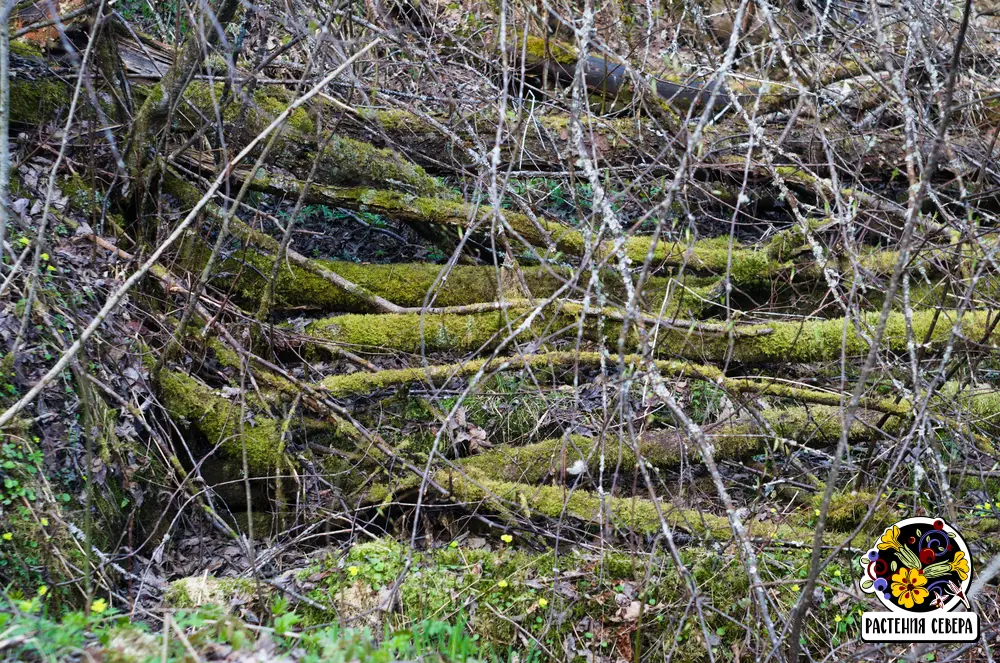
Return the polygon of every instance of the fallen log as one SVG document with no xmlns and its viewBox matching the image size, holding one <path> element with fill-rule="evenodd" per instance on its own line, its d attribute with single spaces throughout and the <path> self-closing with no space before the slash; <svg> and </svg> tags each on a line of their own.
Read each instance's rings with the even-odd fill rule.
<svg viewBox="0 0 1000 663">
<path fill-rule="evenodd" d="M 464 467 L 474 467 L 496 480 L 536 484 L 547 480 L 572 483 L 586 471 L 595 481 L 604 471 L 609 478 L 621 471 L 633 471 L 640 459 L 649 466 L 664 469 L 676 468 L 682 461 L 699 462 L 697 450 L 682 430 L 651 429 L 640 434 L 637 441 L 638 454 L 629 442 L 610 437 L 604 440 L 575 435 L 565 439 L 551 439 L 514 448 L 502 447 L 489 450 L 461 461 Z M 842 433 L 842 412 L 838 406 L 815 405 L 807 407 L 771 408 L 760 411 L 763 421 L 774 430 L 772 435 L 757 422 L 745 417 L 704 427 L 716 460 L 743 460 L 779 447 L 789 440 L 804 446 L 820 447 L 838 443 Z M 881 415 L 875 411 L 861 410 L 848 435 L 849 442 L 865 442 L 899 430 L 902 421 L 894 416 L 882 431 L 874 427 Z"/>
<path fill-rule="evenodd" d="M 693 537 L 727 542 L 733 538 L 728 518 L 697 509 L 686 509 L 660 499 L 655 505 L 649 498 L 601 496 L 594 492 L 580 488 L 571 489 L 564 486 L 542 486 L 495 480 L 475 469 L 461 468 L 457 470 L 441 470 L 436 475 L 437 482 L 450 487 L 452 501 L 476 505 L 504 514 L 510 519 L 543 517 L 557 522 L 578 521 L 588 528 L 596 528 L 605 525 L 615 530 L 652 535 L 663 532 L 663 525 L 689 533 Z M 813 541 L 813 529 L 806 527 L 798 527 L 769 520 L 749 519 L 744 525 L 751 540 L 757 543 Z M 828 533 L 825 538 L 829 546 L 843 543 L 843 536 Z"/>
<path fill-rule="evenodd" d="M 592 313 L 584 317 L 581 304 L 562 303 L 540 313 L 529 327 L 517 335 L 513 333 L 533 309 L 516 309 L 467 315 L 343 315 L 314 321 L 306 327 L 306 333 L 326 342 L 374 351 L 393 350 L 412 353 L 449 351 L 476 352 L 495 349 L 505 342 L 549 342 L 575 339 L 582 327 L 584 340 L 598 341 L 597 316 Z M 780 362 L 806 363 L 836 360 L 842 356 L 855 357 L 867 352 L 868 342 L 855 326 L 871 330 L 878 320 L 879 313 L 868 313 L 853 321 L 843 319 L 784 321 L 738 327 L 731 334 L 695 329 L 682 329 L 683 325 L 660 327 L 654 351 L 659 355 L 708 362 L 736 361 L 750 364 Z M 989 310 L 972 311 L 957 319 L 954 311 L 923 310 L 912 313 L 913 337 L 924 340 L 930 352 L 940 351 L 950 343 L 981 342 L 991 322 L 1000 312 Z M 882 345 L 886 352 L 905 352 L 908 345 L 905 319 L 902 313 L 891 313 L 888 319 Z M 617 343 L 621 322 L 605 318 L 601 335 L 606 342 Z M 626 339 L 626 346 L 632 350 L 639 346 L 633 330 Z M 960 330 L 961 338 L 952 338 L 953 324 Z"/>
<path fill-rule="evenodd" d="M 479 373 L 492 374 L 501 371 L 517 371 L 528 369 L 535 371 L 571 371 L 577 367 L 595 368 L 604 364 L 616 369 L 620 362 L 629 370 L 642 366 L 642 357 L 638 355 L 606 356 L 596 352 L 574 351 L 477 360 L 473 359 L 457 364 L 382 370 L 369 373 L 358 372 L 346 375 L 336 375 L 325 378 L 320 385 L 329 393 L 337 397 L 356 396 L 416 384 L 444 387 L 452 380 L 467 378 Z M 749 394 L 759 397 L 776 397 L 831 406 L 840 406 L 844 398 L 843 394 L 791 386 L 786 383 L 766 378 L 730 378 L 715 366 L 695 364 L 687 361 L 657 360 L 654 366 L 664 375 L 698 379 L 709 381 L 732 394 Z M 896 402 L 891 399 L 862 399 L 862 407 L 879 412 L 901 415 L 910 413 L 910 405 L 907 401 Z"/>
</svg>

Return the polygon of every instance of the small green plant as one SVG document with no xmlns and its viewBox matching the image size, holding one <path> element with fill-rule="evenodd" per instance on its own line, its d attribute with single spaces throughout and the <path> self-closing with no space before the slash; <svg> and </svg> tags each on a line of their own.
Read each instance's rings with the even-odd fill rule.
<svg viewBox="0 0 1000 663">
<path fill-rule="evenodd" d="M 499 659 L 485 651 L 476 638 L 470 636 L 462 622 L 452 623 L 426 619 L 405 629 L 387 632 L 381 641 L 376 641 L 368 629 L 342 629 L 337 626 L 330 626 L 316 631 L 305 633 L 298 643 L 307 653 L 301 660 L 310 663 L 360 661 L 367 663 L 386 663 L 399 660 L 416 660 L 458 663 Z"/>
<path fill-rule="evenodd" d="M 35 501 L 35 492 L 33 487 L 34 479 L 39 473 L 39 468 L 43 459 L 40 451 L 32 451 L 25 449 L 22 445 L 12 441 L 8 441 L 0 445 L 0 477 L 2 477 L 2 491 L 0 491 L 0 505 L 9 506 L 15 500 L 22 497 L 30 501 Z"/>
<path fill-rule="evenodd" d="M 714 384 L 706 381 L 698 381 L 692 386 L 690 395 L 691 411 L 691 417 L 695 422 L 700 424 L 708 421 L 718 414 L 724 393 L 724 391 Z"/>
</svg>

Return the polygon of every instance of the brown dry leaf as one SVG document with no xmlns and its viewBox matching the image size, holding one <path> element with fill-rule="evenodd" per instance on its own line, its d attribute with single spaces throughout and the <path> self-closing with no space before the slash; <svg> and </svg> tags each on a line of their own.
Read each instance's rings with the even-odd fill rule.
<svg viewBox="0 0 1000 663">
<path fill-rule="evenodd" d="M 620 658 L 626 661 L 632 661 L 634 656 L 631 640 L 631 634 L 635 629 L 635 625 L 627 625 L 617 629 L 615 641 L 617 652 Z"/>
<path fill-rule="evenodd" d="M 468 454 L 473 455 L 479 453 L 483 450 L 492 448 L 493 444 L 488 441 L 485 430 L 473 424 L 471 424 L 467 434 L 468 438 Z"/>
</svg>

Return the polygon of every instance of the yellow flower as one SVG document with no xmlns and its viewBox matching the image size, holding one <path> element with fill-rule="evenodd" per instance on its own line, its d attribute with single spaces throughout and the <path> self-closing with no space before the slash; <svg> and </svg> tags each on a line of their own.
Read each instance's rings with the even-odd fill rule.
<svg viewBox="0 0 1000 663">
<path fill-rule="evenodd" d="M 842 621 L 842 617 L 840 615 L 836 615 L 834 619 L 834 621 L 838 623 Z"/>
<path fill-rule="evenodd" d="M 501 580 L 496 584 L 501 588 L 505 588 L 509 585 L 508 584 L 506 580 Z"/>
<path fill-rule="evenodd" d="M 358 575 L 360 571 L 359 567 L 355 566 L 350 566 L 348 569 L 349 574 L 353 577 Z"/>
<path fill-rule="evenodd" d="M 96 614 L 100 614 L 104 612 L 107 608 L 107 603 L 103 598 L 99 598 L 91 604 L 91 611 Z"/>
<path fill-rule="evenodd" d="M 512 542 L 514 540 L 513 539 L 512 535 L 506 534 L 505 534 L 500 537 L 503 542 L 508 544 Z"/>
<path fill-rule="evenodd" d="M 2 535 L 3 540 L 7 541 L 11 541 L 13 537 L 12 533 L 8 532 L 7 532 Z"/>
<path fill-rule="evenodd" d="M 957 572 L 961 580 L 966 580 L 969 573 L 969 569 L 968 560 L 965 559 L 965 553 L 961 551 L 957 551 L 954 558 L 950 563 L 950 566 L 952 570 Z"/>
<path fill-rule="evenodd" d="M 547 607 L 548 603 L 547 599 L 543 598 L 539 598 L 538 603 L 539 607 L 543 608 Z"/>
<path fill-rule="evenodd" d="M 50 524 L 48 519 L 46 517 L 42 517 L 40 521 L 42 526 L 46 527 Z"/>
<path fill-rule="evenodd" d="M 928 590 L 922 586 L 927 583 L 927 578 L 917 569 L 902 567 L 897 573 L 892 576 L 892 594 L 897 598 L 900 605 L 905 608 L 910 609 L 916 604 L 921 604 L 929 594 Z"/>
<path fill-rule="evenodd" d="M 887 529 L 880 539 L 877 547 L 881 550 L 894 549 L 898 550 L 900 545 L 898 539 L 900 532 L 900 528 L 894 525 L 891 529 Z"/>
<path fill-rule="evenodd" d="M 800 591 L 800 586 L 797 584 L 793 584 L 795 585 L 792 585 L 791 589 L 793 592 L 797 592 Z"/>
<path fill-rule="evenodd" d="M 47 586 L 46 585 L 42 585 L 37 589 L 38 596 L 43 597 L 47 595 L 48 591 L 49 591 Z"/>
</svg>

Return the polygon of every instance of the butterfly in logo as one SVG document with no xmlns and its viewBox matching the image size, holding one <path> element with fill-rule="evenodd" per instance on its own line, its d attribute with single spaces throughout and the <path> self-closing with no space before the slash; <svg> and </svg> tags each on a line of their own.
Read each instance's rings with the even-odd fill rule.
<svg viewBox="0 0 1000 663">
<path fill-rule="evenodd" d="M 971 610 L 971 606 L 963 590 L 952 581 L 950 579 L 948 582 L 948 586 L 954 596 L 958 597 L 963 603 L 967 610 Z"/>
</svg>

